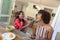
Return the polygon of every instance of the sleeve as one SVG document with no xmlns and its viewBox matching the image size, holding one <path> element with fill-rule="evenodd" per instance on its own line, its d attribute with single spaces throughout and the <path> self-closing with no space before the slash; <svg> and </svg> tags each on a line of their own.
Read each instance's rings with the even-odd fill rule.
<svg viewBox="0 0 60 40">
<path fill-rule="evenodd" d="M 14 25 L 15 29 L 19 29 L 19 28 L 16 24 L 15 22 Z"/>
<path fill-rule="evenodd" d="M 19 19 L 16 19 L 15 24 L 16 25 L 18 26 L 15 28 L 20 28 L 20 30 L 24 29 L 23 28 L 22 29 L 23 25 L 21 25 Z"/>
</svg>

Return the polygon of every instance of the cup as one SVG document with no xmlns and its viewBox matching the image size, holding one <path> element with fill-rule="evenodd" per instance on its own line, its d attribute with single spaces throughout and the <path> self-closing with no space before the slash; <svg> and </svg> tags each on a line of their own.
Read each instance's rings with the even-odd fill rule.
<svg viewBox="0 0 60 40">
<path fill-rule="evenodd" d="M 3 40 L 3 36 L 0 35 L 0 40 Z"/>
</svg>

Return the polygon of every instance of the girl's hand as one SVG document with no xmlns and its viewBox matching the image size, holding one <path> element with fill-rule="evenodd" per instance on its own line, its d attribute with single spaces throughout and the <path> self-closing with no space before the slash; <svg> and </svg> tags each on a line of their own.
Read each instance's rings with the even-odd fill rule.
<svg viewBox="0 0 60 40">
<path fill-rule="evenodd" d="M 30 25 L 33 24 L 33 21 L 30 21 Z"/>
</svg>

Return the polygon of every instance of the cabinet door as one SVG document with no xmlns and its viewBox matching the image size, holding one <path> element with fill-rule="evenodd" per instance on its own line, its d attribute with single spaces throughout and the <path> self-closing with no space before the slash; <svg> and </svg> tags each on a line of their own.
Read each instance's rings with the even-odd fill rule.
<svg viewBox="0 0 60 40">
<path fill-rule="evenodd" d="M 0 19 L 1 24 L 3 22 L 4 23 L 8 22 L 9 18 L 10 17 L 5 17 L 1 16 Z"/>
<path fill-rule="evenodd" d="M 11 0 L 3 0 L 2 3 L 2 9 L 1 14 L 4 15 L 9 15 L 11 4 Z"/>
<path fill-rule="evenodd" d="M 2 7 L 0 15 L 0 22 L 3 23 L 8 23 L 10 17 L 11 11 L 11 4 L 12 0 L 2 0 Z"/>
</svg>

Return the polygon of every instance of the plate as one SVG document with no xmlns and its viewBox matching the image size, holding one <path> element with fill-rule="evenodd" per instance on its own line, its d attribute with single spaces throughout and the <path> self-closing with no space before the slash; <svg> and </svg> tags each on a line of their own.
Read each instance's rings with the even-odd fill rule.
<svg viewBox="0 0 60 40">
<path fill-rule="evenodd" d="M 16 35 L 14 33 L 8 32 L 3 34 L 2 33 L 3 39 L 3 40 L 7 40 L 8 39 L 12 40 L 16 38 Z M 12 37 L 9 36 L 12 35 Z"/>
</svg>

